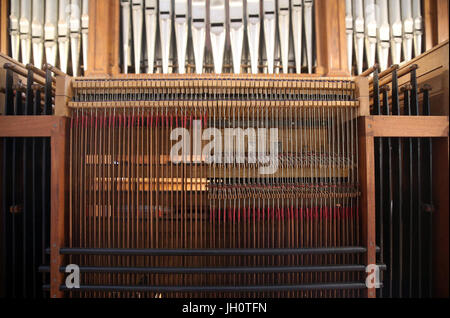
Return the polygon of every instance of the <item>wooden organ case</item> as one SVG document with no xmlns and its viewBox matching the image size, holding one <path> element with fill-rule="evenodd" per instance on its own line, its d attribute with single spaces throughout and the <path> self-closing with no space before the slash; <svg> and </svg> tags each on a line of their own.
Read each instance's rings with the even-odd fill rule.
<svg viewBox="0 0 450 318">
<path fill-rule="evenodd" d="M 364 69 L 346 40 L 346 1 L 334 0 L 298 1 L 303 6 L 314 3 L 309 27 L 314 26 L 313 59 L 304 58 L 300 68 L 292 47 L 285 64 L 281 55 L 274 58 L 276 74 L 268 74 L 267 56 L 261 53 L 256 67 L 249 48 L 245 46 L 240 73 L 231 74 L 234 64 L 227 34 L 223 73 L 214 73 L 216 62 L 210 42 L 206 46 L 203 74 L 194 74 L 194 55 L 187 53 L 185 74 L 162 74 L 166 66 L 179 71 L 175 50 L 167 62 L 155 56 L 155 74 L 119 74 L 147 69 L 148 62 L 127 63 L 122 28 L 124 24 L 123 5 L 132 1 L 89 1 L 89 42 L 83 33 L 83 56 L 66 73 L 86 75 L 72 78 L 46 61 L 41 70 L 4 57 L 6 80 L 4 85 L 5 116 L 0 116 L 3 172 L 3 226 L 12 228 L 1 238 L 6 250 L 2 273 L 23 261 L 23 276 L 19 270 L 6 281 L 5 295 L 10 295 L 9 290 L 33 277 L 36 298 L 44 288 L 44 297 L 172 298 L 203 297 L 326 297 L 330 298 L 427 296 L 448 294 L 448 286 L 437 281 L 437 273 L 445 278 L 441 270 L 448 262 L 426 250 L 430 246 L 448 256 L 448 233 L 438 223 L 448 221 L 448 202 L 441 193 L 423 199 L 397 209 L 400 190 L 413 188 L 413 178 L 397 182 L 391 154 L 408 144 L 426 168 L 411 160 L 411 169 L 429 172 L 431 184 L 448 188 L 448 181 L 435 174 L 448 163 L 448 113 L 427 102 L 448 98 L 448 64 L 438 58 L 448 56 L 448 42 L 408 62 L 383 70 L 364 62 Z M 27 199 L 26 171 L 37 173 L 25 164 L 28 150 L 18 151 L 41 137 L 36 168 L 43 161 L 51 172 L 42 176 L 43 192 L 41 217 L 31 224 L 25 217 L 35 199 Z M 423 45 L 427 50 L 438 43 L 439 28 L 430 22 L 443 3 L 423 0 L 426 38 Z M 407 210 L 423 212 L 423 238 L 415 233 L 416 223 L 394 239 L 392 234 L 403 220 L 396 212 Z M 423 259 L 408 271 L 406 261 L 416 256 L 403 251 L 411 248 L 405 237 L 415 232 L 411 245 L 423 240 Z M 81 267 L 81 288 L 68 288 L 65 283 L 65 268 L 72 263 Z M 11 253 L 10 245 L 40 251 L 31 271 L 24 263 L 28 256 Z M 366 277 L 376 269 L 368 265 L 377 265 L 383 288 L 366 284 Z M 414 147 L 417 139 L 433 156 L 433 168 L 427 169 L 428 157 Z M 29 242 L 24 233 L 33 228 L 42 242 Z M 5 181 L 21 179 L 12 189 L 5 189 Z M 425 82 L 440 89 L 435 96 Z M 147 53 L 130 57 L 135 60 L 148 58 Z M 389 195 L 394 211 L 382 200 Z M 297 1 L 286 2 L 292 11 Z M 437 219 L 433 226 L 425 214 Z M 434 238 L 444 239 L 443 249 Z M 387 178 L 380 170 L 390 168 Z M 416 96 L 417 110 L 410 99 Z M 418 276 L 419 286 L 411 283 Z M 447 81 L 440 79 L 446 70 Z M 25 172 L 16 172 L 22 164 Z M 20 164 L 10 164 L 14 157 Z M 300 70 L 306 74 L 292 74 Z"/>
</svg>

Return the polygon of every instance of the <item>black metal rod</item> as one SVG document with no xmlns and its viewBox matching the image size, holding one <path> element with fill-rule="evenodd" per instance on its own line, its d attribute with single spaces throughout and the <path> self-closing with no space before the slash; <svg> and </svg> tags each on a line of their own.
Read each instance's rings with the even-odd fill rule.
<svg viewBox="0 0 450 318">
<path fill-rule="evenodd" d="M 114 248 L 60 248 L 60 254 L 67 255 L 121 255 L 144 256 L 171 256 L 175 255 L 194 256 L 216 256 L 239 255 L 243 256 L 254 255 L 296 255 L 319 254 L 362 254 L 368 250 L 364 247 L 331 247 L 327 248 L 309 248 L 287 249 L 279 249 L 275 248 L 271 249 L 197 249 L 136 249 Z"/>
<path fill-rule="evenodd" d="M 416 260 L 417 264 L 418 272 L 417 274 L 418 292 L 419 299 L 422 295 L 422 282 L 423 278 L 422 265 L 422 251 L 423 247 L 422 240 L 422 220 L 421 197 L 422 197 L 421 190 L 422 185 L 421 168 L 421 138 L 415 138 L 415 143 L 413 148 L 414 156 L 417 161 L 416 166 L 416 179 L 417 193 L 415 197 L 416 204 L 415 209 L 417 216 L 417 237 L 418 247 L 417 251 L 418 255 Z M 413 114 L 417 116 L 420 115 L 419 108 L 418 87 L 417 80 L 416 71 L 415 69 L 410 72 L 411 94 L 411 102 Z"/>
<path fill-rule="evenodd" d="M 377 233 L 378 244 L 380 247 L 380 262 L 384 264 L 384 232 L 383 209 L 383 163 L 383 140 L 380 138 L 375 138 L 374 142 L 375 152 L 375 169 L 377 178 L 376 189 L 376 204 L 375 202 L 376 216 L 377 228 L 379 229 Z M 373 107 L 372 114 L 377 115 L 381 115 L 380 90 L 379 85 L 378 70 L 375 70 L 373 74 Z M 383 289 L 381 287 L 378 291 L 378 296 L 382 297 L 383 293 Z"/>
<path fill-rule="evenodd" d="M 397 279 L 398 283 L 398 297 L 402 298 L 403 292 L 403 212 L 402 214 L 403 206 L 403 198 L 402 194 L 403 188 L 403 164 L 402 159 L 403 155 L 402 146 L 402 138 L 391 138 L 393 145 L 393 152 L 396 159 L 397 166 L 396 182 L 395 181 L 396 186 L 393 190 L 394 197 L 395 211 L 397 212 L 397 216 L 395 220 L 395 226 L 397 227 L 396 234 L 397 240 L 394 241 L 397 257 L 398 275 Z M 399 96 L 399 92 L 397 70 L 392 71 L 392 114 L 400 116 L 401 114 Z"/>
<path fill-rule="evenodd" d="M 16 242 L 18 238 L 19 240 L 17 228 L 18 220 L 16 219 L 16 215 L 19 211 L 19 194 L 17 190 L 18 174 L 17 167 L 18 163 L 19 151 L 20 147 L 19 142 L 22 140 L 18 138 L 12 138 L 12 155 L 11 162 L 12 166 L 11 169 L 12 177 L 11 181 L 12 203 L 11 203 L 13 211 L 12 212 L 12 237 L 11 252 L 12 266 L 11 270 L 12 284 L 12 297 L 16 297 L 16 288 L 20 283 L 18 280 L 19 266 L 23 265 L 18 261 L 18 253 L 16 253 L 17 247 L 20 242 Z M 15 96 L 14 115 L 22 115 L 23 108 L 22 97 L 22 92 L 16 89 Z"/>
<path fill-rule="evenodd" d="M 382 139 L 383 150 L 382 148 L 383 155 L 386 159 L 382 168 L 382 172 L 384 183 L 381 183 L 382 189 L 386 195 L 386 199 L 383 201 L 382 214 L 387 213 L 388 231 L 385 235 L 385 242 L 386 240 L 389 247 L 386 263 L 388 264 L 389 279 L 387 286 L 389 297 L 393 297 L 394 269 L 393 252 L 394 254 L 393 245 L 393 209 L 392 186 L 392 154 L 391 150 L 392 146 L 391 138 L 387 138 L 385 142 Z M 389 87 L 385 85 L 382 89 L 383 115 L 390 115 L 389 95 L 388 97 Z"/>
<path fill-rule="evenodd" d="M 11 265 L 11 258 L 9 255 L 12 231 L 11 220 L 11 213 L 9 213 L 9 209 L 11 202 L 11 186 L 10 188 L 11 180 L 12 162 L 10 156 L 12 153 L 12 142 L 11 138 L 3 138 L 3 158 L 2 167 L 3 171 L 2 176 L 2 211 L 3 215 L 2 220 L 2 241 L 3 245 L 2 250 L 2 259 L 3 263 L 2 270 L 2 282 L 5 292 L 9 290 L 11 283 L 11 276 L 9 272 Z M 5 107 L 4 111 L 5 115 L 14 115 L 14 109 L 13 71 L 7 68 L 5 79 Z"/>
<path fill-rule="evenodd" d="M 50 231 L 48 231 L 50 219 L 50 180 L 50 144 L 48 138 L 42 138 L 42 166 L 41 183 L 42 187 L 41 198 L 41 235 L 42 233 L 41 242 L 42 260 L 45 261 L 45 249 L 49 242 Z M 47 69 L 46 74 L 44 90 L 44 106 L 42 115 L 52 115 L 52 80 L 51 71 Z"/>
<path fill-rule="evenodd" d="M 409 270 L 409 275 L 408 283 L 407 287 L 409 291 L 409 298 L 413 297 L 413 286 L 414 288 L 413 279 L 414 249 L 414 223 L 413 204 L 414 196 L 413 185 L 414 183 L 413 178 L 414 174 L 413 169 L 413 147 L 412 138 L 407 138 L 407 145 L 406 145 L 404 161 L 407 167 L 409 168 L 407 189 L 409 190 L 408 197 L 408 205 L 404 207 L 406 208 L 405 211 L 407 211 L 409 216 L 409 225 L 408 234 L 409 238 L 408 242 Z M 404 89 L 404 107 L 405 115 L 411 115 L 411 92 L 409 87 Z"/>
<path fill-rule="evenodd" d="M 220 273 L 242 274 L 253 273 L 289 273 L 312 272 L 365 272 L 366 268 L 365 265 L 319 265 L 315 266 L 293 266 L 259 267 L 199 267 L 195 268 L 163 267 L 108 267 L 86 266 L 80 266 L 80 272 L 89 273 L 141 273 L 164 274 L 197 274 Z M 39 266 L 39 272 L 50 272 L 50 266 Z M 378 265 L 380 270 L 386 270 L 386 265 Z M 60 272 L 65 272 L 65 265 L 60 268 Z"/>
<path fill-rule="evenodd" d="M 428 241 L 428 252 L 427 250 L 428 267 L 427 280 L 428 296 L 432 298 L 432 289 L 433 273 L 432 266 L 433 246 L 432 242 L 433 224 L 433 214 L 434 210 L 433 201 L 433 192 L 432 173 L 433 169 L 432 162 L 432 139 L 428 137 L 423 139 L 424 146 L 423 157 L 423 176 L 424 182 L 423 205 L 422 209 L 426 214 L 428 221 L 428 231 L 426 240 Z M 431 114 L 429 92 L 432 88 L 428 85 L 424 85 L 422 89 L 423 97 L 423 116 L 430 116 Z"/>
<path fill-rule="evenodd" d="M 89 291 L 122 292 L 173 292 L 177 293 L 190 292 L 201 292 L 205 293 L 218 292 L 244 292 L 293 291 L 320 290 L 345 289 L 363 289 L 367 288 L 364 282 L 355 282 L 351 283 L 339 283 L 317 284 L 291 285 L 271 285 L 249 286 L 138 286 L 116 285 L 83 285 L 78 288 L 73 288 L 69 289 L 65 285 L 61 285 L 60 290 L 64 291 L 81 292 Z M 43 288 L 48 291 L 49 285 L 44 285 Z"/>
</svg>

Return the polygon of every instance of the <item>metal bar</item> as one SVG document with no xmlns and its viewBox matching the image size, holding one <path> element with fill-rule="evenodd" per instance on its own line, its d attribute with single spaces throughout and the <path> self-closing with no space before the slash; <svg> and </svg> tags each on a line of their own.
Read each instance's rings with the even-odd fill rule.
<svg viewBox="0 0 450 318">
<path fill-rule="evenodd" d="M 432 144 L 432 138 L 423 138 L 423 157 L 422 164 L 424 185 L 423 189 L 422 208 L 425 213 L 428 220 L 428 232 L 425 240 L 428 241 L 427 248 L 427 275 L 425 276 L 427 279 L 425 283 L 427 284 L 427 297 L 433 297 L 433 288 L 432 290 L 433 282 L 433 241 L 432 237 L 433 231 L 433 214 L 434 210 L 433 199 L 433 184 L 432 175 L 433 171 L 432 158 L 433 153 Z M 426 84 L 420 89 L 423 94 L 423 115 L 430 116 L 431 114 L 429 93 L 432 87 Z"/>
<path fill-rule="evenodd" d="M 394 242 L 397 252 L 397 257 L 398 275 L 396 279 L 398 283 L 397 290 L 394 291 L 398 297 L 402 297 L 403 293 L 403 226 L 404 222 L 403 217 L 403 163 L 403 147 L 401 138 L 391 138 L 393 145 L 393 152 L 397 165 L 396 169 L 397 173 L 395 177 L 396 186 L 393 190 L 394 196 L 394 207 L 398 215 L 396 216 L 395 225 L 397 227 L 395 231 L 397 239 Z M 397 74 L 397 70 L 392 71 L 392 114 L 400 116 L 401 114 L 399 96 L 399 91 Z"/>
<path fill-rule="evenodd" d="M 6 185 L 12 184 L 11 176 L 12 168 L 11 156 L 12 152 L 12 146 L 14 138 L 3 138 L 2 169 L 2 221 L 2 260 L 3 264 L 2 269 L 2 274 L 4 290 L 9 290 L 11 285 L 11 276 L 9 272 L 11 267 L 12 261 L 10 256 L 9 258 L 12 231 L 11 222 L 11 214 L 9 210 L 11 202 L 11 187 Z M 5 88 L 5 115 L 13 115 L 14 111 L 13 70 L 6 69 Z"/>
<path fill-rule="evenodd" d="M 306 248 L 290 249 L 274 248 L 260 249 L 256 248 L 252 249 L 139 249 L 93 248 L 61 248 L 60 253 L 64 255 L 86 254 L 87 255 L 131 255 L 154 256 L 167 256 L 174 255 L 197 256 L 215 256 L 238 255 L 296 255 L 319 254 L 334 254 L 357 253 L 361 254 L 366 252 L 366 247 L 330 247 L 328 248 Z"/>
<path fill-rule="evenodd" d="M 383 143 L 383 156 L 386 156 L 386 160 L 383 162 L 381 174 L 384 174 L 383 178 L 384 182 L 381 184 L 385 192 L 382 209 L 383 209 L 382 214 L 388 215 L 383 226 L 387 224 L 388 231 L 384 231 L 386 244 L 389 246 L 386 256 L 389 269 L 389 282 L 386 287 L 388 290 L 388 296 L 392 298 L 393 296 L 394 272 L 394 244 L 393 240 L 394 228 L 393 202 L 392 191 L 393 187 L 392 159 L 392 141 L 389 136 Z M 390 115 L 389 99 L 388 95 L 389 87 L 385 86 L 382 88 L 383 102 L 383 111 L 384 115 Z"/>
<path fill-rule="evenodd" d="M 421 201 L 422 195 L 421 191 L 422 187 L 421 164 L 421 138 L 416 138 L 413 142 L 413 161 L 416 160 L 414 164 L 415 173 L 415 183 L 416 195 L 414 196 L 415 210 L 417 221 L 417 236 L 415 240 L 418 244 L 416 261 L 417 267 L 418 298 L 422 297 L 422 282 L 423 278 L 422 265 L 422 253 L 423 249 L 422 234 L 422 219 L 423 213 L 421 206 Z M 420 115 L 419 109 L 418 86 L 416 73 L 416 69 L 413 69 L 410 74 L 411 94 L 411 114 L 416 116 Z"/>
<path fill-rule="evenodd" d="M 91 266 L 80 266 L 80 272 L 87 273 L 141 273 L 164 274 L 199 274 L 222 273 L 244 274 L 253 273 L 271 273 L 275 272 L 284 273 L 319 272 L 342 272 L 346 271 L 353 272 L 365 272 L 366 266 L 364 265 L 325 265 L 323 266 L 317 265 L 315 266 L 298 266 L 258 267 L 213 267 L 181 268 L 159 267 L 113 267 Z M 39 272 L 50 272 L 50 266 L 39 266 Z M 386 265 L 378 265 L 380 270 L 386 270 Z M 66 267 L 62 266 L 60 269 L 61 272 L 65 272 Z"/>
<path fill-rule="evenodd" d="M 202 292 L 206 293 L 217 292 L 266 292 L 270 291 L 274 292 L 287 291 L 306 291 L 324 289 L 322 290 L 339 289 L 365 289 L 367 284 L 355 282 L 356 283 L 340 283 L 318 284 L 290 285 L 245 286 L 184 286 L 180 287 L 174 286 L 136 286 L 102 285 L 84 285 L 79 288 L 68 289 L 65 285 L 61 285 L 60 290 L 65 291 L 79 292 L 90 291 L 99 291 L 114 292 L 112 291 L 131 292 L 141 291 L 144 292 L 160 292 L 158 293 L 173 292 L 181 293 L 186 292 Z M 47 290 L 50 285 L 44 285 L 43 289 Z"/>
</svg>

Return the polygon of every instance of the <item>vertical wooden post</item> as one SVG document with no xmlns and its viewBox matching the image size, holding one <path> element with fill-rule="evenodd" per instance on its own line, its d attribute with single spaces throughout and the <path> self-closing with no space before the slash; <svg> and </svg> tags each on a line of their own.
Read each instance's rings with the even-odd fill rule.
<svg viewBox="0 0 450 318">
<path fill-rule="evenodd" d="M 9 7 L 9 0 L 0 0 L 0 53 L 7 55 L 9 54 L 9 43 L 8 24 L 9 19 L 8 15 Z"/>
<path fill-rule="evenodd" d="M 60 268 L 63 264 L 63 256 L 59 253 L 59 249 L 65 246 L 66 240 L 66 212 L 67 205 L 65 200 L 67 192 L 67 182 L 68 178 L 66 178 L 68 156 L 67 154 L 68 118 L 61 117 L 57 123 L 54 123 L 51 132 L 51 213 L 50 224 L 51 228 L 50 243 L 50 298 L 59 298 L 63 296 L 63 292 L 59 288 L 63 281 L 64 275 L 60 272 Z"/>
<path fill-rule="evenodd" d="M 88 68 L 85 72 L 86 76 L 114 75 L 119 73 L 120 27 L 120 4 L 119 0 L 90 0 L 89 9 L 89 37 Z"/>
<path fill-rule="evenodd" d="M 362 225 L 362 238 L 363 246 L 367 248 L 367 251 L 364 262 L 366 266 L 372 264 L 376 264 L 376 245 L 375 232 L 376 228 L 375 223 L 375 177 L 374 138 L 371 132 L 371 126 L 370 121 L 365 121 L 366 117 L 360 117 L 359 124 L 359 135 L 358 139 L 359 147 L 359 170 L 362 196 L 361 199 Z M 367 297 L 372 298 L 376 298 L 375 288 L 367 289 Z"/>
<path fill-rule="evenodd" d="M 423 0 L 423 15 L 425 35 L 425 51 L 429 50 L 440 43 L 444 41 L 449 39 L 449 14 L 448 16 L 449 5 L 448 0 Z"/>
<path fill-rule="evenodd" d="M 362 198 L 361 196 L 360 209 L 362 216 L 362 240 L 363 244 L 367 249 L 367 251 L 364 263 L 367 265 L 376 264 L 376 260 L 375 217 L 375 174 L 374 139 L 370 122 L 365 120 L 370 114 L 369 89 L 368 77 L 355 77 L 356 89 L 356 94 L 359 101 L 359 122 L 358 120 L 359 130 L 358 142 L 359 148 L 359 170 Z M 376 297 L 375 288 L 367 289 L 367 297 L 372 298 Z"/>
<path fill-rule="evenodd" d="M 55 103 L 55 116 L 70 116 L 70 111 L 67 105 L 71 97 L 71 82 L 72 78 L 68 76 L 58 75 L 57 73 L 56 78 Z"/>
<path fill-rule="evenodd" d="M 315 0 L 315 7 L 316 48 L 317 64 L 316 73 L 320 75 L 335 76 L 346 76 L 350 75 L 347 64 L 347 53 L 345 19 L 345 1 L 337 0 Z"/>
</svg>

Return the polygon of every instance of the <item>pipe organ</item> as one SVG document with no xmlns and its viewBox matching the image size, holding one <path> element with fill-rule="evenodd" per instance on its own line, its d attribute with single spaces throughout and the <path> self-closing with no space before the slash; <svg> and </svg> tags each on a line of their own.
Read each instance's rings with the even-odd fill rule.
<svg viewBox="0 0 450 318">
<path fill-rule="evenodd" d="M 122 0 L 121 5 L 121 43 L 122 47 L 121 68 L 123 73 L 198 73 L 269 73 L 312 73 L 315 66 L 314 33 L 314 1 L 286 1 L 232 0 L 190 1 Z"/>
<path fill-rule="evenodd" d="M 430 22 L 430 1 L 263 0 L 190 0 L 22 0 L 1 2 L 0 24 L 10 27 L 0 34 L 0 50 L 6 33 L 9 43 L 6 55 L 0 54 L 0 149 L 1 237 L 0 292 L 9 297 L 40 298 L 298 298 L 425 297 L 448 295 L 448 256 L 448 212 L 448 110 L 441 107 L 448 98 L 448 40 L 425 52 L 437 27 Z M 80 284 L 74 288 L 65 278 L 72 269 L 80 269 Z"/>
<path fill-rule="evenodd" d="M 355 74 L 361 74 L 365 68 L 372 66 L 375 62 L 379 63 L 381 70 L 385 70 L 390 65 L 411 60 L 413 56 L 418 57 L 423 51 L 423 45 L 424 25 L 422 15 L 421 0 L 346 0 L 346 16 L 345 20 L 346 28 L 348 59 L 348 69 L 351 71 L 355 63 L 356 67 Z"/>
<path fill-rule="evenodd" d="M 88 48 L 89 16 L 89 0 L 12 0 L 10 4 L 9 27 L 11 46 L 11 57 L 24 64 L 33 63 L 37 68 L 41 68 L 44 62 L 57 66 L 64 72 L 68 72 L 76 76 L 80 74 L 80 69 L 86 70 L 88 66 L 87 58 Z"/>
</svg>

